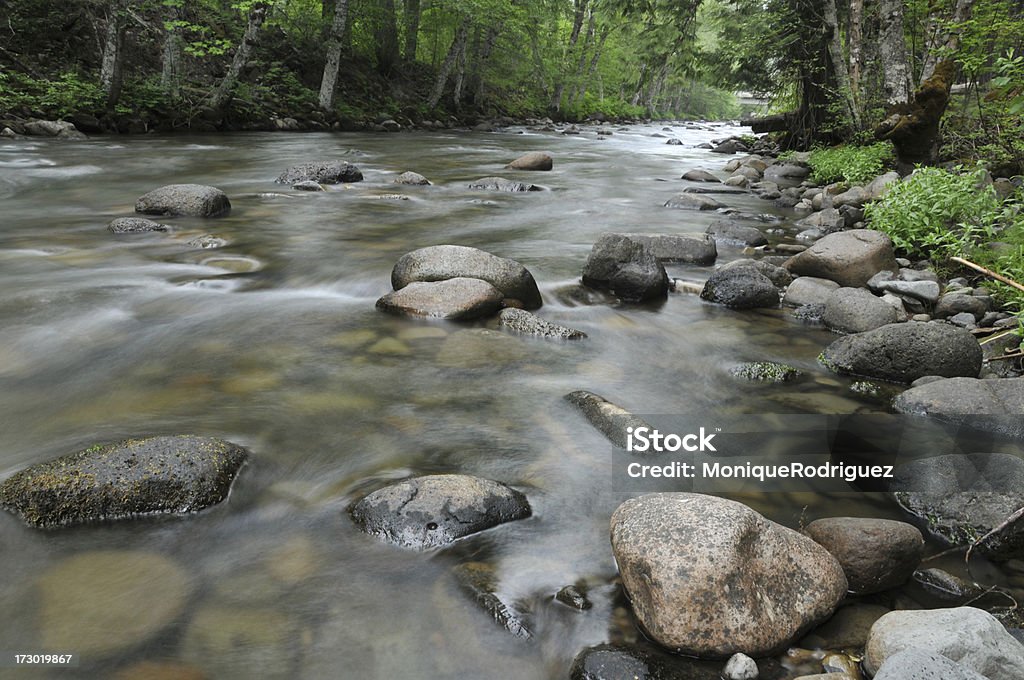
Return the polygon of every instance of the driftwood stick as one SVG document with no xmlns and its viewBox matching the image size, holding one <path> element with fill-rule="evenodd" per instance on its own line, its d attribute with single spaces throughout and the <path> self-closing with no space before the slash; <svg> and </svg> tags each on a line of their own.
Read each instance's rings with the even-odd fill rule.
<svg viewBox="0 0 1024 680">
<path fill-rule="evenodd" d="M 973 269 L 1024 292 L 1024 285 L 995 272 L 960 257 L 952 257 L 951 260 L 958 263 Z"/>
<path fill-rule="evenodd" d="M 1024 352 L 1016 352 L 1018 353 L 1006 354 L 989 358 L 988 361 L 997 361 L 1015 359 L 1024 357 Z"/>
<path fill-rule="evenodd" d="M 971 543 L 966 552 L 964 557 L 965 563 L 969 563 L 973 549 L 992 536 L 996 534 L 1024 515 L 1024 507 L 1021 507 L 1009 516 L 997 526 L 987 533 Z"/>
</svg>

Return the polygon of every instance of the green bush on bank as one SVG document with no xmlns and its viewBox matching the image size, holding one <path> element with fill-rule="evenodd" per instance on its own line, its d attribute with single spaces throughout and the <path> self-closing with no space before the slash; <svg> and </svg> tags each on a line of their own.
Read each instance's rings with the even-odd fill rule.
<svg viewBox="0 0 1024 680">
<path fill-rule="evenodd" d="M 814 149 L 809 155 L 808 162 L 812 170 L 812 180 L 820 184 L 827 184 L 840 181 L 844 181 L 850 184 L 864 184 L 881 174 L 894 163 L 893 147 L 888 141 L 865 146 L 844 146 Z"/>
</svg>

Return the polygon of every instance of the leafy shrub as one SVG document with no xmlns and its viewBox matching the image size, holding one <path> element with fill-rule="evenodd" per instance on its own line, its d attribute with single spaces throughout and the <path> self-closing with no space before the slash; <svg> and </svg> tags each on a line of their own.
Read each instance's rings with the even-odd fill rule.
<svg viewBox="0 0 1024 680">
<path fill-rule="evenodd" d="M 864 184 L 882 173 L 893 162 L 893 149 L 891 143 L 883 142 L 867 146 L 845 146 L 816 149 L 810 153 L 808 160 L 812 170 L 812 179 L 820 184 L 825 184 L 840 181 L 845 181 L 851 184 Z"/>
</svg>

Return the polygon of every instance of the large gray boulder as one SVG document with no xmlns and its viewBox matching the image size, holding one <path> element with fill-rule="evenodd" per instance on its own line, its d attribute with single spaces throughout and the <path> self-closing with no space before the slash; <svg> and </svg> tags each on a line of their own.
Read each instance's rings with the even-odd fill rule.
<svg viewBox="0 0 1024 680">
<path fill-rule="evenodd" d="M 842 337 L 827 347 L 822 355 L 823 363 L 834 372 L 909 384 L 918 378 L 929 375 L 948 377 L 966 376 L 975 378 L 981 369 L 982 351 L 976 339 L 966 330 L 943 323 L 929 323 L 907 322 L 886 325 L 876 329 Z"/>
<path fill-rule="evenodd" d="M 697 182 L 720 183 L 722 182 L 717 176 L 706 170 L 697 168 L 689 170 L 682 175 L 680 179 Z"/>
<path fill-rule="evenodd" d="M 976 428 L 1005 433 L 1012 436 L 1024 438 L 1024 378 L 983 379 L 961 377 L 944 380 L 939 380 L 910 388 L 895 398 L 893 406 L 897 412 L 902 413 L 934 417 L 946 422 L 969 425 Z"/>
<path fill-rule="evenodd" d="M 865 653 L 864 666 L 870 675 L 876 675 L 887 660 L 901 652 L 912 649 L 941 655 L 991 680 L 1018 680 L 1024 676 L 1024 646 L 1008 633 L 1001 623 L 987 612 L 971 607 L 960 607 L 949 609 L 893 611 L 880 618 L 872 627 Z"/>
<path fill-rule="evenodd" d="M 665 262 L 691 263 L 701 265 L 713 264 L 717 257 L 717 248 L 714 239 L 706 235 L 664 234 L 650 234 L 628 233 L 623 235 L 630 239 L 644 244 L 650 249 L 658 260 Z"/>
<path fill-rule="evenodd" d="M 783 301 L 786 306 L 799 307 L 810 304 L 825 304 L 831 293 L 840 287 L 838 283 L 830 280 L 807 276 L 802 276 L 794 279 L 787 288 Z"/>
<path fill-rule="evenodd" d="M 515 260 L 499 257 L 485 251 L 470 247 L 454 245 L 439 245 L 419 249 L 403 255 L 392 269 L 391 280 L 394 289 L 398 290 L 414 282 L 432 282 L 461 277 L 480 279 L 489 283 L 502 292 L 504 298 L 517 301 L 527 309 L 536 309 L 542 305 L 541 295 L 532 274 L 521 264 Z"/>
<path fill-rule="evenodd" d="M 548 153 L 536 152 L 529 152 L 512 161 L 507 167 L 510 169 L 536 171 L 550 171 L 553 167 L 553 159 Z"/>
<path fill-rule="evenodd" d="M 532 511 L 524 494 L 499 482 L 466 475 L 445 474 L 418 477 L 385 487 L 366 496 L 351 508 L 352 521 L 363 531 L 389 543 L 408 548 L 423 550 L 442 546 L 500 524 L 529 517 Z"/>
<path fill-rule="evenodd" d="M 706 233 L 710 235 L 718 242 L 754 247 L 758 247 L 768 244 L 768 240 L 764 233 L 756 227 L 740 224 L 732 220 L 717 220 L 707 227 Z"/>
<path fill-rule="evenodd" d="M 874 677 L 874 680 L 987 680 L 986 677 L 937 653 L 911 648 L 894 654 L 887 658 Z"/>
<path fill-rule="evenodd" d="M 226 498 L 231 485 L 247 456 L 245 449 L 228 441 L 191 435 L 181 435 L 126 440 L 112 444 L 96 445 L 77 453 L 34 465 L 11 476 L 0 485 L 0 507 L 17 513 L 29 524 L 40 527 L 77 524 L 157 513 L 185 514 L 198 511 L 218 503 Z"/>
<path fill-rule="evenodd" d="M 527 335 L 556 339 L 572 340 L 586 338 L 587 334 L 581 331 L 544 320 L 525 310 L 514 308 L 505 308 L 499 315 L 499 326 Z"/>
<path fill-rule="evenodd" d="M 293 185 L 306 181 L 311 181 L 321 184 L 329 184 L 350 183 L 362 181 L 363 176 L 358 167 L 345 161 L 335 160 L 333 161 L 319 161 L 302 163 L 291 166 L 279 175 L 274 182 L 284 184 Z"/>
<path fill-rule="evenodd" d="M 844 333 L 857 333 L 867 331 L 900 321 L 894 307 L 864 288 L 838 288 L 831 293 L 826 300 L 822 320 L 829 329 Z"/>
<path fill-rule="evenodd" d="M 724 267 L 717 270 L 708 278 L 700 295 L 702 299 L 721 304 L 734 309 L 771 308 L 778 306 L 780 301 L 780 291 L 769 278 L 755 268 L 756 267 Z"/>
<path fill-rule="evenodd" d="M 930 534 L 950 545 L 968 545 L 992 533 L 974 549 L 994 560 L 1005 560 L 1024 556 L 1024 520 L 1018 519 L 1003 526 L 1005 521 L 1024 505 L 1024 459 L 1003 452 L 944 455 L 910 462 L 899 467 L 891 488 L 899 505 L 914 517 Z"/>
<path fill-rule="evenodd" d="M 502 292 L 487 282 L 476 278 L 458 277 L 434 282 L 413 282 L 378 299 L 375 306 L 382 311 L 409 316 L 436 318 L 454 320 L 469 320 L 490 316 L 499 310 L 504 296 Z"/>
<path fill-rule="evenodd" d="M 797 532 L 770 521 L 741 503 L 713 496 L 688 493 L 658 493 L 633 498 L 620 505 L 611 518 L 611 545 L 624 585 L 638 619 L 655 641 L 679 653 L 701 657 L 725 658 L 739 651 L 756 658 L 781 650 L 815 624 L 829 617 L 848 589 L 840 563 L 822 547 Z"/>
<path fill-rule="evenodd" d="M 473 181 L 468 185 L 470 189 L 486 190 L 515 193 L 519 192 L 538 191 L 542 190 L 541 187 L 534 185 L 511 180 L 500 177 L 486 177 Z"/>
<path fill-rule="evenodd" d="M 680 193 L 668 200 L 664 205 L 669 208 L 701 211 L 714 210 L 725 207 L 724 205 L 715 199 L 703 194 L 687 193 Z"/>
<path fill-rule="evenodd" d="M 627 301 L 643 301 L 667 298 L 669 282 L 665 269 L 649 246 L 622 234 L 603 234 L 593 247 L 583 268 L 582 281 L 584 285 L 601 290 L 605 290 Z"/>
<path fill-rule="evenodd" d="M 144 194 L 136 201 L 135 212 L 143 214 L 177 216 L 216 217 L 228 214 L 231 209 L 230 201 L 224 192 L 214 187 L 195 184 L 174 184 L 164 186 Z"/>
<path fill-rule="evenodd" d="M 924 540 L 919 530 L 910 524 L 892 520 L 849 517 L 834 517 L 812 521 L 805 529 L 806 534 L 829 551 L 841 564 L 851 592 L 858 595 L 880 592 L 900 585 L 909 579 L 919 564 L 924 550 Z"/>
<path fill-rule="evenodd" d="M 856 229 L 828 235 L 814 243 L 806 250 L 792 257 L 785 265 L 797 276 L 812 276 L 832 280 L 846 287 L 864 287 L 869 279 L 880 271 L 898 272 L 891 240 L 884 233 L 863 229 Z"/>
</svg>

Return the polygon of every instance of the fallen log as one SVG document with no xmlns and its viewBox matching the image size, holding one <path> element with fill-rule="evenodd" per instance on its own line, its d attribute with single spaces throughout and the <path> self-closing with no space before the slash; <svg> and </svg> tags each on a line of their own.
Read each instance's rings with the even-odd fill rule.
<svg viewBox="0 0 1024 680">
<path fill-rule="evenodd" d="M 793 111 L 769 116 L 747 118 L 740 121 L 740 125 L 751 127 L 755 134 L 759 134 L 771 132 L 784 132 L 789 130 L 794 115 Z"/>
</svg>

